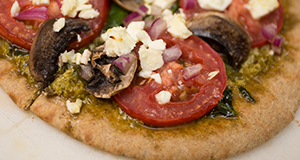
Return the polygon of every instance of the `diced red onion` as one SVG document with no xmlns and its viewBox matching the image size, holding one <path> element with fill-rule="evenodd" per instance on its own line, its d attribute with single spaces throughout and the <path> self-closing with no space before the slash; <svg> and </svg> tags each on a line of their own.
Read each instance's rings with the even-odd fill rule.
<svg viewBox="0 0 300 160">
<path fill-rule="evenodd" d="M 197 65 L 190 66 L 183 69 L 181 71 L 183 78 L 185 81 L 189 80 L 197 76 L 197 74 L 198 76 L 202 68 L 202 65 L 200 64 L 195 64 Z"/>
<path fill-rule="evenodd" d="M 156 40 L 161 34 L 167 30 L 167 23 L 161 18 L 157 18 L 152 24 L 149 31 L 149 36 L 150 36 L 152 40 Z"/>
<path fill-rule="evenodd" d="M 136 12 L 133 12 L 127 16 L 123 21 L 123 24 L 126 26 L 128 26 L 131 22 L 136 21 L 141 21 L 143 17 L 140 13 Z"/>
<path fill-rule="evenodd" d="M 163 57 L 164 62 L 166 63 L 178 60 L 182 54 L 182 52 L 179 47 L 179 45 L 175 45 L 171 47 L 164 50 L 162 55 Z"/>
<path fill-rule="evenodd" d="M 80 75 L 81 77 L 82 78 L 87 81 L 89 80 L 92 75 L 92 66 L 90 65 L 82 65 L 79 67 L 81 67 L 81 71 Z"/>
<path fill-rule="evenodd" d="M 280 35 L 277 34 L 274 39 L 273 45 L 278 47 L 282 47 L 284 41 L 284 37 Z"/>
<path fill-rule="evenodd" d="M 141 5 L 140 7 L 139 5 L 138 11 L 136 12 L 138 12 L 143 16 L 145 16 L 147 14 L 148 10 L 148 9 L 145 5 Z"/>
<path fill-rule="evenodd" d="M 48 19 L 47 13 L 48 11 L 48 7 L 44 6 L 40 7 L 37 7 L 23 11 L 18 14 L 15 18 L 19 20 L 34 20 L 38 21 L 40 20 L 44 20 Z"/>
<path fill-rule="evenodd" d="M 122 55 L 117 59 L 113 61 L 113 64 L 120 69 L 120 70 L 123 74 L 127 74 L 128 71 L 135 60 L 137 58 L 134 55 L 130 54 L 126 54 Z"/>
<path fill-rule="evenodd" d="M 262 27 L 261 31 L 263 36 L 271 43 L 273 43 L 274 38 L 277 33 L 277 26 L 275 24 L 272 24 Z"/>
<path fill-rule="evenodd" d="M 184 4 L 183 9 L 187 10 L 190 9 L 194 9 L 196 7 L 197 3 L 197 1 L 195 0 L 184 0 Z"/>
</svg>

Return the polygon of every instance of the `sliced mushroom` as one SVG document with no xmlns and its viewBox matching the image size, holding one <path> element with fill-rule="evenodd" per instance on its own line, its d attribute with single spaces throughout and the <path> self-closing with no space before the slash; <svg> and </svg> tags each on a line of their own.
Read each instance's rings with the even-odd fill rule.
<svg viewBox="0 0 300 160">
<path fill-rule="evenodd" d="M 58 58 L 60 54 L 66 49 L 71 41 L 77 37 L 77 33 L 84 31 L 90 31 L 90 26 L 89 22 L 83 20 L 75 19 L 66 19 L 65 26 L 58 32 L 53 31 L 53 25 L 57 19 L 49 19 L 45 21 L 38 31 L 33 43 L 31 49 L 29 57 L 29 66 L 30 72 L 33 77 L 37 81 L 43 82 L 45 86 L 50 82 L 54 80 L 56 71 L 58 70 Z"/>
<path fill-rule="evenodd" d="M 93 94 L 95 97 L 100 98 L 108 99 L 112 96 L 116 94 L 129 86 L 134 77 L 135 72 L 137 68 L 137 58 L 135 59 L 128 72 L 124 75 L 120 74 L 116 67 L 112 64 L 115 59 L 117 59 L 117 57 L 108 57 L 103 50 L 104 50 L 104 46 L 99 46 L 101 47 L 96 48 L 96 50 L 92 52 L 91 58 L 92 72 L 92 76 L 88 81 L 86 89 L 89 93 Z"/>
<path fill-rule="evenodd" d="M 227 52 L 227 56 L 229 63 L 233 68 L 238 69 L 240 65 L 246 58 L 251 48 L 252 43 L 252 39 L 249 34 L 245 31 L 243 27 L 234 20 L 228 16 L 224 14 L 216 12 L 206 12 L 197 14 L 189 20 L 187 22 L 187 27 L 192 31 L 194 35 L 198 36 L 208 41 L 214 49 L 218 51 L 222 51 L 223 46 Z M 222 47 L 218 46 L 219 43 Z M 218 42 L 217 43 L 212 42 Z"/>
<path fill-rule="evenodd" d="M 137 11 L 138 7 L 143 4 L 143 0 L 113 0 L 114 2 L 123 8 L 127 10 L 132 12 Z"/>
</svg>

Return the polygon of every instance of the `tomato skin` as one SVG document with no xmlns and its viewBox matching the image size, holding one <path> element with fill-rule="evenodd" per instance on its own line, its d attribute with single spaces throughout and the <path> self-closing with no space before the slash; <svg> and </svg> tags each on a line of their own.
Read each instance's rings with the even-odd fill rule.
<svg viewBox="0 0 300 160">
<path fill-rule="evenodd" d="M 280 5 L 279 8 L 276 9 L 272 12 L 258 20 L 253 19 L 249 11 L 245 6 L 248 2 L 248 0 L 233 0 L 232 3 L 224 12 L 226 14 L 241 24 L 241 25 L 249 34 L 252 38 L 253 40 L 252 47 L 259 47 L 264 45 L 268 42 L 266 38 L 262 35 L 261 31 L 262 27 L 263 27 L 271 23 L 276 24 L 278 33 L 281 29 L 283 24 L 284 16 L 283 12 L 284 14 L 283 8 L 279 0 L 278 1 Z M 184 10 L 185 15 L 186 13 L 187 18 L 191 18 L 195 13 L 205 12 L 209 10 L 202 9 L 198 4 L 195 8 L 187 10 Z M 186 0 L 180 0 L 180 5 L 182 8 L 185 4 Z"/>
<path fill-rule="evenodd" d="M 16 21 L 10 14 L 10 10 L 12 5 L 16 0 L 1 0 L 0 11 L 0 36 L 14 44 L 19 46 L 28 50 L 31 48 L 32 43 L 37 31 L 30 29 L 26 28 L 25 24 L 21 22 Z M 81 42 L 75 41 L 70 43 L 69 48 L 76 49 L 82 48 L 82 47 L 87 45 L 93 41 L 100 33 L 106 21 L 108 15 L 110 3 L 109 0 L 91 0 L 90 2 L 96 10 L 97 9 L 99 13 L 100 11 L 100 15 L 94 19 L 88 20 L 90 22 L 92 31 L 88 33 L 84 33 L 80 34 L 81 38 L 82 38 Z M 48 18 L 59 18 L 63 17 L 60 11 L 59 5 L 56 0 L 51 0 L 48 9 Z M 21 11 L 29 9 L 36 6 L 33 6 L 29 0 L 18 0 L 19 6 L 20 4 Z M 33 26 L 33 28 L 38 28 L 42 22 L 26 22 Z"/>
<path fill-rule="evenodd" d="M 222 94 L 226 86 L 226 77 L 224 64 L 219 54 L 214 51 L 209 45 L 199 38 L 195 36 L 192 36 L 185 40 L 180 40 L 172 37 L 168 34 L 161 37 L 167 44 L 168 48 L 178 43 L 183 53 L 181 58 L 189 61 L 192 63 L 200 63 L 203 67 L 200 74 L 196 77 L 186 81 L 183 80 L 180 70 L 174 68 L 180 68 L 175 65 L 167 63 L 160 69 L 155 72 L 159 72 L 162 78 L 162 84 L 158 84 L 153 80 L 145 85 L 137 86 L 133 83 L 126 89 L 114 96 L 115 100 L 125 112 L 133 117 L 141 120 L 147 124 L 158 126 L 173 125 L 184 123 L 198 118 L 202 116 L 214 107 L 222 97 Z M 163 90 L 171 90 L 178 83 L 178 79 L 188 86 L 199 86 L 199 91 L 192 98 L 181 102 L 171 102 L 164 104 L 159 104 L 154 96 Z M 208 80 L 205 76 L 210 72 L 214 71 L 219 69 L 219 74 L 211 80 Z M 172 72 L 171 77 L 173 78 L 165 77 L 164 74 L 172 67 Z M 174 84 L 170 84 L 171 81 Z"/>
</svg>

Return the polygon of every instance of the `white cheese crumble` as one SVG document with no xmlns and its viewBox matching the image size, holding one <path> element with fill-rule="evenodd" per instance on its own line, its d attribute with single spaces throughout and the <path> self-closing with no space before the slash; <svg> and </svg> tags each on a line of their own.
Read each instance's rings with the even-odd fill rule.
<svg viewBox="0 0 300 160">
<path fill-rule="evenodd" d="M 77 41 L 80 42 L 81 42 L 82 39 L 80 35 L 78 33 L 77 36 Z"/>
<path fill-rule="evenodd" d="M 131 22 L 127 27 L 126 30 L 137 43 L 139 40 L 139 38 L 137 36 L 138 33 L 142 31 L 143 31 L 145 24 L 145 22 L 143 21 L 133 21 L 135 22 Z"/>
<path fill-rule="evenodd" d="M 81 64 L 83 64 L 87 65 L 90 60 L 91 52 L 87 49 L 85 49 L 80 60 Z"/>
<path fill-rule="evenodd" d="M 264 16 L 275 10 L 275 9 L 279 7 L 279 2 L 276 0 L 250 0 L 246 6 L 245 7 L 249 9 L 250 12 L 252 17 L 255 19 L 259 19 Z"/>
<path fill-rule="evenodd" d="M 105 46 L 104 51 L 105 51 L 107 56 L 112 57 L 121 56 L 119 55 L 130 53 L 133 49 L 134 48 L 136 43 L 129 33 L 127 32 L 125 28 L 121 27 L 112 27 L 114 28 L 110 29 L 105 33 L 101 35 L 102 38 L 105 42 Z"/>
<path fill-rule="evenodd" d="M 163 83 L 162 82 L 161 77 L 159 73 L 155 73 L 157 74 L 152 74 L 150 77 L 154 79 L 156 83 L 157 82 L 159 84 Z"/>
<path fill-rule="evenodd" d="M 208 75 L 208 80 L 209 80 L 213 79 L 217 74 L 218 76 L 219 71 L 212 71 L 214 72 L 210 72 Z"/>
<path fill-rule="evenodd" d="M 163 52 L 160 50 L 149 48 L 144 47 L 146 46 L 141 46 L 139 50 L 139 57 L 142 69 L 142 70 L 147 71 L 152 71 L 158 69 L 162 67 L 164 63 L 162 55 Z"/>
<path fill-rule="evenodd" d="M 18 1 L 15 1 L 12 6 L 10 12 L 12 17 L 14 17 L 18 15 L 20 11 L 20 7 Z"/>
<path fill-rule="evenodd" d="M 138 75 L 141 77 L 146 78 L 150 78 L 151 76 L 152 71 L 149 71 L 141 70 Z"/>
<path fill-rule="evenodd" d="M 70 100 L 67 100 L 66 105 L 67 105 L 67 109 L 73 114 L 79 113 L 82 106 L 82 100 L 80 99 L 76 99 L 76 102 L 70 102 Z"/>
<path fill-rule="evenodd" d="M 163 51 L 164 50 L 166 49 L 166 43 L 161 39 L 157 39 L 159 40 L 155 40 L 149 43 L 148 46 L 150 49 L 154 49 Z"/>
<path fill-rule="evenodd" d="M 65 63 L 76 63 L 78 65 L 83 64 L 87 65 L 90 60 L 90 58 L 91 52 L 87 49 L 85 49 L 83 53 L 84 54 L 76 53 L 75 54 L 75 50 L 72 50 L 68 52 L 67 50 L 59 56 L 59 61 L 58 63 L 60 67 Z"/>
<path fill-rule="evenodd" d="M 136 36 L 137 36 L 137 37 L 143 44 L 143 45 L 147 46 L 152 42 L 151 38 L 148 33 L 144 30 L 143 30 L 139 32 L 138 32 Z"/>
<path fill-rule="evenodd" d="M 176 2 L 176 0 L 154 0 L 152 4 L 153 5 L 155 5 L 161 8 L 162 9 L 170 8 L 172 4 Z"/>
<path fill-rule="evenodd" d="M 172 18 L 168 24 L 168 27 L 167 31 L 174 37 L 178 38 L 185 39 L 192 35 L 192 32 L 187 28 L 185 24 L 185 20 L 184 18 L 179 15 L 181 14 L 174 14 L 173 18 Z"/>
<path fill-rule="evenodd" d="M 55 32 L 59 32 L 63 27 L 64 29 L 65 23 L 65 18 L 60 18 L 56 21 L 55 22 L 53 25 L 53 29 Z"/>
<path fill-rule="evenodd" d="M 198 0 L 198 4 L 202 7 L 201 8 L 210 10 L 223 11 L 232 3 L 232 0 Z"/>
<path fill-rule="evenodd" d="M 36 5 L 45 4 L 50 4 L 50 0 L 31 0 L 32 4 Z"/>
<path fill-rule="evenodd" d="M 159 93 L 155 95 L 156 101 L 160 104 L 165 104 L 169 102 L 170 102 L 171 98 L 171 96 L 172 96 L 170 92 L 166 91 L 163 91 L 159 92 Z"/>
<path fill-rule="evenodd" d="M 75 18 L 77 15 L 77 13 L 79 17 L 85 19 L 91 19 L 96 17 L 99 16 L 100 13 L 97 10 L 93 9 L 91 4 L 85 4 L 89 2 L 89 0 L 63 0 L 61 9 L 61 13 L 65 16 L 72 17 L 70 18 Z"/>
</svg>

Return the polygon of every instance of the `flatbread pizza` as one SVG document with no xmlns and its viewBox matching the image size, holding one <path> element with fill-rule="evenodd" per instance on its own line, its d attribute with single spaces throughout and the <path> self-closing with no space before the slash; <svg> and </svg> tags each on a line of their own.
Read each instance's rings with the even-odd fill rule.
<svg viewBox="0 0 300 160">
<path fill-rule="evenodd" d="M 99 70 L 105 75 L 105 65 L 100 66 L 101 57 L 108 61 L 115 60 L 125 55 L 110 56 L 102 55 L 106 52 L 117 53 L 109 47 L 107 40 L 102 46 L 92 49 L 89 64 L 93 70 L 85 82 L 82 67 L 67 60 L 61 63 L 59 59 L 67 58 L 73 53 L 67 51 L 63 53 L 67 45 L 58 46 L 64 50 L 51 50 L 52 45 L 55 41 L 49 42 L 45 35 L 66 37 L 65 32 L 55 32 L 48 28 L 36 32 L 35 40 L 24 44 L 32 44 L 30 55 L 21 52 L 29 53 L 25 50 L 5 48 L 8 43 L 2 39 L 2 55 L 0 61 L 0 85 L 16 104 L 23 110 L 29 110 L 46 122 L 78 140 L 97 148 L 114 154 L 141 159 L 224 159 L 252 149 L 272 138 L 293 120 L 299 105 L 299 64 L 300 58 L 298 54 L 300 49 L 297 45 L 299 32 L 298 12 L 297 7 L 299 3 L 295 1 L 283 1 L 279 4 L 283 6 L 287 19 L 283 25 L 282 34 L 286 40 L 282 52 L 269 48 L 273 44 L 255 49 L 249 49 L 249 57 L 243 58 L 231 56 L 231 65 L 225 66 L 219 55 L 206 43 L 195 36 L 188 36 L 189 46 L 186 41 L 179 38 L 170 38 L 172 31 L 158 35 L 156 39 L 163 39 L 168 49 L 176 43 L 182 52 L 177 64 L 171 62 L 160 69 L 152 68 L 151 72 L 160 73 L 162 82 L 166 80 L 163 74 L 172 75 L 183 73 L 183 82 L 199 78 L 199 86 L 204 84 L 202 88 L 187 83 L 183 86 L 196 93 L 179 94 L 165 102 L 165 98 L 156 98 L 144 99 L 144 91 L 139 93 L 133 84 L 143 83 L 144 86 L 157 86 L 156 77 L 150 75 L 151 79 L 144 78 L 135 78 L 141 76 L 147 76 L 147 66 L 136 67 L 134 62 L 130 64 L 129 71 L 134 68 L 138 70 L 137 75 L 132 78 L 120 67 L 118 72 L 122 72 L 121 81 L 134 80 L 128 84 L 109 85 L 107 89 L 100 85 L 96 85 L 100 78 L 96 76 Z M 149 114 L 143 114 L 129 107 L 140 108 L 147 112 L 150 108 L 144 108 L 150 100 L 150 106 L 178 103 L 182 103 L 186 106 L 193 104 L 195 97 L 202 97 L 198 93 L 204 92 L 213 96 L 208 96 L 203 100 L 196 103 L 196 112 L 185 116 L 173 116 L 180 112 L 186 112 L 179 109 L 173 112 L 161 109 L 165 112 L 171 113 L 158 118 Z M 239 75 L 235 76 L 228 74 L 229 72 L 236 73 L 248 73 L 247 69 L 252 68 L 249 64 L 252 56 L 266 50 L 270 54 L 276 54 L 264 71 L 250 78 L 239 79 Z M 66 19 L 67 24 L 61 29 L 69 33 L 72 32 L 72 37 L 85 36 L 89 37 L 87 33 L 74 34 L 74 30 L 78 29 L 83 32 L 94 28 L 85 28 L 85 22 Z M 54 75 L 40 70 L 39 66 L 53 65 L 45 61 L 55 56 L 57 68 Z M 206 79 L 213 81 L 201 80 L 199 73 L 195 76 L 183 72 L 182 70 L 191 67 L 194 71 L 200 66 L 201 73 L 207 73 Z M 227 15 L 208 11 L 203 14 L 197 14 L 204 17 L 221 17 L 224 23 L 231 22 Z M 206 53 L 200 56 L 212 58 L 193 62 L 199 57 L 190 55 L 186 56 L 188 52 L 197 52 L 194 42 Z M 249 45 L 253 47 L 253 42 L 257 42 L 254 47 L 264 42 L 255 39 L 246 33 L 244 39 L 246 50 Z M 151 49 L 152 41 L 143 48 L 147 41 L 141 37 L 142 44 L 138 44 L 139 49 L 133 49 L 132 55 L 139 50 Z M 101 38 L 119 40 L 114 34 L 108 35 L 115 29 L 108 29 Z M 187 27 L 196 34 L 198 28 L 194 28 L 194 23 L 187 17 Z M 51 27 L 60 19 L 55 19 L 41 25 Z M 134 61 L 143 61 L 142 53 L 138 52 L 139 57 L 133 57 Z M 216 110 L 215 106 L 221 105 L 221 101 L 227 110 Z M 234 53 L 234 43 L 228 43 L 228 48 Z M 183 12 L 187 15 L 189 10 L 173 15 L 180 19 Z M 123 27 L 116 27 L 116 32 L 124 32 Z M 152 25 L 150 29 L 142 33 L 149 33 L 152 37 L 157 34 L 151 34 Z M 107 72 L 108 76 L 114 78 L 114 72 Z M 68 24 L 79 24 L 81 27 L 68 26 Z M 79 103 L 81 107 L 79 112 L 75 111 Z M 230 81 L 229 76 L 233 76 L 236 81 Z M 155 98 L 159 91 L 151 93 Z M 211 36 L 216 41 L 217 33 Z M 45 50 L 50 56 L 43 56 Z M 132 94 L 132 90 L 136 90 L 138 94 Z M 234 108 L 227 107 L 230 102 Z M 36 75 L 43 75 L 39 80 Z M 197 109 L 205 106 L 201 111 Z M 160 22 L 155 20 L 152 24 Z M 233 1 L 231 6 L 238 1 Z M 193 13 L 199 12 L 195 9 Z M 277 27 L 281 28 L 279 22 Z M 40 64 L 38 58 L 42 59 Z M 109 83 L 105 80 L 103 84 Z M 59 90 L 58 86 L 64 89 Z M 67 84 L 72 84 L 70 88 Z M 87 89 L 82 90 L 82 86 Z"/>
</svg>

